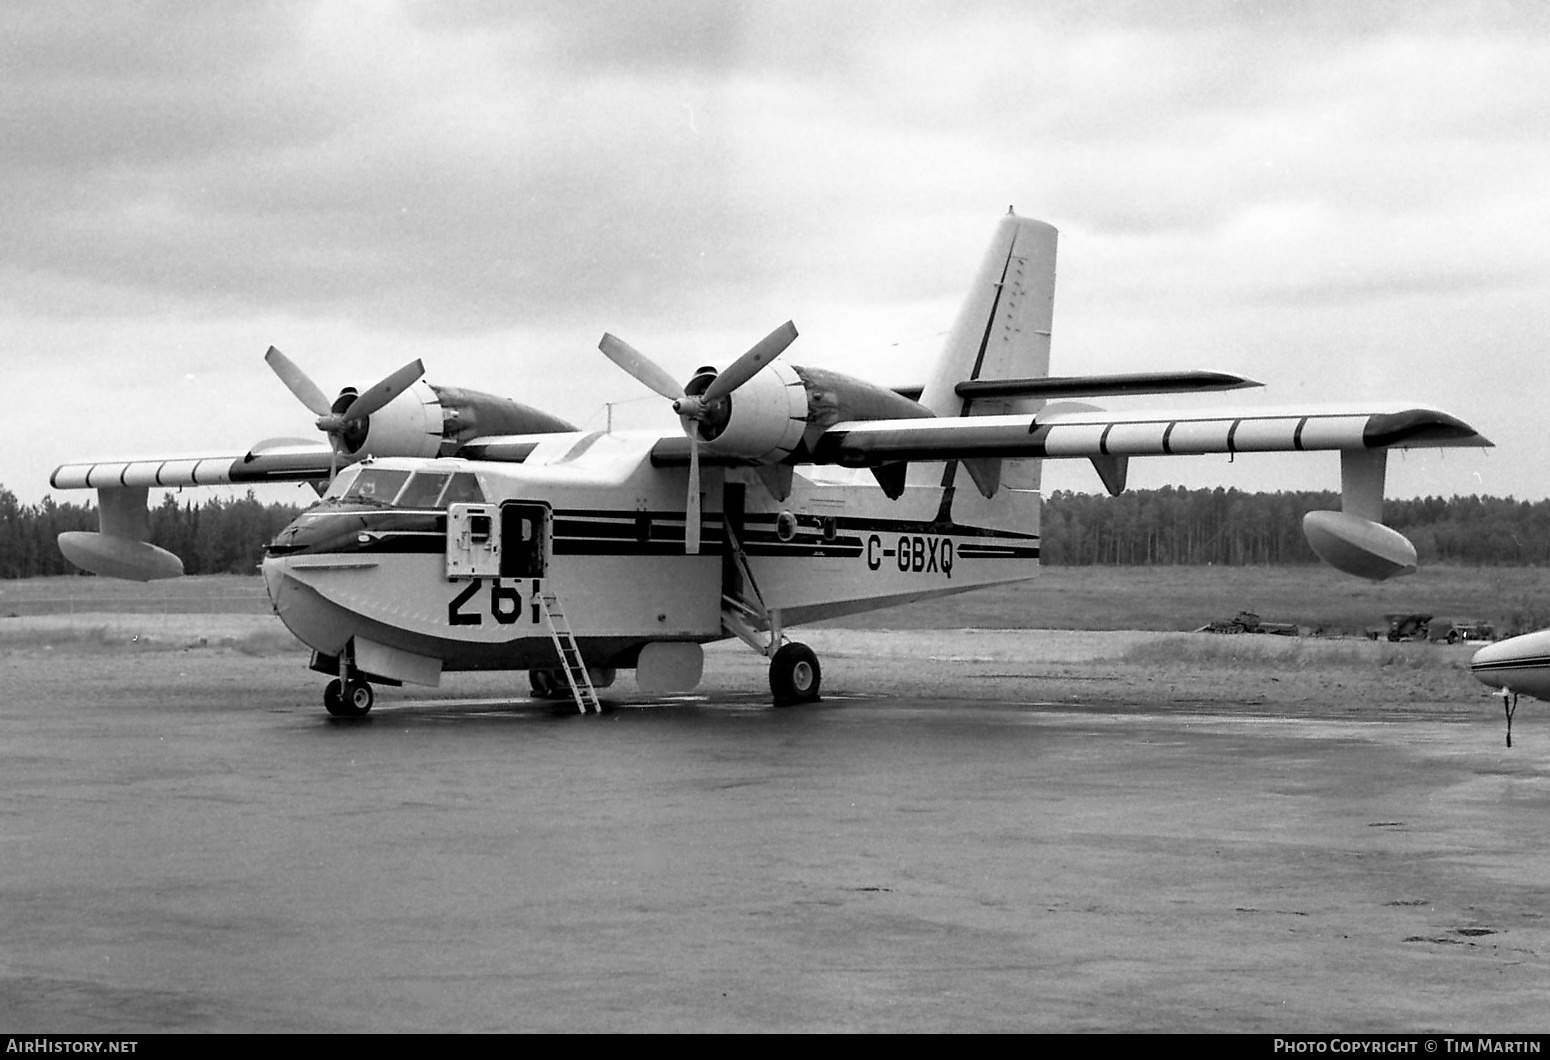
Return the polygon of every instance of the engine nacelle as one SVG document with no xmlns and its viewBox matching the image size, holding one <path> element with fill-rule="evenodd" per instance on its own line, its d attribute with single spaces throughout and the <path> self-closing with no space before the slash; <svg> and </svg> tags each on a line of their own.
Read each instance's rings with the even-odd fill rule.
<svg viewBox="0 0 1550 1060">
<path fill-rule="evenodd" d="M 1339 570 L 1359 577 L 1380 581 L 1394 576 L 1414 573 L 1417 568 L 1417 555 L 1414 545 L 1402 534 L 1377 522 L 1346 512 L 1310 511 L 1303 518 L 1303 530 L 1310 547 L 1325 562 Z"/>
<path fill-rule="evenodd" d="M 345 437 L 346 446 L 354 458 L 377 457 L 433 457 L 441 454 L 444 423 L 444 414 L 436 390 L 421 380 L 387 405 L 371 414 L 366 420 L 364 438 L 347 431 Z"/>
<path fill-rule="evenodd" d="M 789 366 L 776 363 L 765 367 L 725 399 L 726 410 L 723 414 L 718 406 L 704 421 L 684 420 L 685 432 L 699 430 L 704 451 L 718 455 L 741 457 L 763 463 L 780 463 L 799 446 L 808 423 L 808 396 L 802 380 Z"/>
<path fill-rule="evenodd" d="M 428 384 L 434 392 L 441 406 L 441 455 L 454 455 L 462 445 L 477 437 L 575 432 L 578 427 L 559 417 L 509 399 L 469 389 Z"/>
</svg>

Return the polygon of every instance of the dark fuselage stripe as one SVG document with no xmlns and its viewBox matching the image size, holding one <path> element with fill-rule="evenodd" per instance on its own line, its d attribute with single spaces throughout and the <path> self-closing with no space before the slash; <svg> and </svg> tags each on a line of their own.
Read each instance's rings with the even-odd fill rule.
<svg viewBox="0 0 1550 1060">
<path fill-rule="evenodd" d="M 1521 670 L 1545 668 L 1550 669 L 1550 656 L 1539 656 L 1530 658 L 1495 661 L 1471 665 L 1471 671 L 1475 673 L 1508 672 Z"/>
</svg>

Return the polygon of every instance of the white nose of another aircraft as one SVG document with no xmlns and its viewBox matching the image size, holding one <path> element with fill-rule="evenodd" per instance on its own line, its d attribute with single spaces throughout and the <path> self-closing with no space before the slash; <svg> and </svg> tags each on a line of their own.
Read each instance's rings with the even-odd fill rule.
<svg viewBox="0 0 1550 1060">
<path fill-rule="evenodd" d="M 1511 638 L 1482 648 L 1471 659 L 1471 671 L 1477 679 L 1488 686 L 1541 699 L 1550 699 L 1550 629 Z"/>
</svg>

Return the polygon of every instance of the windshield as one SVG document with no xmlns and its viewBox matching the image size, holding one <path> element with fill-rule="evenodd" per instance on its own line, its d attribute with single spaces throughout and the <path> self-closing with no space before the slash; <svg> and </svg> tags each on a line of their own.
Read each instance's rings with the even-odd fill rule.
<svg viewBox="0 0 1550 1060">
<path fill-rule="evenodd" d="M 413 475 L 408 484 L 398 496 L 397 506 L 409 508 L 421 508 L 434 507 L 451 475 L 444 472 L 418 472 Z"/>
<path fill-rule="evenodd" d="M 408 471 L 372 468 L 363 470 L 344 495 L 346 501 L 362 501 L 383 504 L 391 504 L 410 476 Z"/>
<path fill-rule="evenodd" d="M 323 495 L 322 500 L 337 502 L 354 482 L 360 470 L 358 467 L 350 467 L 341 471 L 332 481 Z"/>
<path fill-rule="evenodd" d="M 326 493 L 325 502 L 350 504 L 361 503 L 404 508 L 432 508 L 445 509 L 453 503 L 482 503 L 486 499 L 473 473 L 436 470 L 412 472 L 404 470 L 366 467 L 342 471 Z"/>
</svg>

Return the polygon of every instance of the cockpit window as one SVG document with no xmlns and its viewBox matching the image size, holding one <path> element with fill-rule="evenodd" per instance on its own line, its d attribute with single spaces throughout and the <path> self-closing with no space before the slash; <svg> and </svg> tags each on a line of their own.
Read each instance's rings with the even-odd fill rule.
<svg viewBox="0 0 1550 1060">
<path fill-rule="evenodd" d="M 408 508 L 426 508 L 435 506 L 450 476 L 444 472 L 416 472 L 397 499 L 398 506 Z"/>
<path fill-rule="evenodd" d="M 384 504 L 391 504 L 409 477 L 409 471 L 372 468 L 361 470 L 356 480 L 345 493 L 345 500 L 358 500 L 373 501 Z"/>
<path fill-rule="evenodd" d="M 336 501 L 345 495 L 354 482 L 359 473 L 360 469 L 356 467 L 349 467 L 339 472 L 329 485 L 323 497 L 324 500 L 332 500 Z"/>
<path fill-rule="evenodd" d="M 442 497 L 439 507 L 445 508 L 455 503 L 483 503 L 485 498 L 474 474 L 467 472 L 459 472 L 451 475 L 451 480 Z"/>
<path fill-rule="evenodd" d="M 366 503 L 404 508 L 437 508 L 445 510 L 453 503 L 483 503 L 486 499 L 474 473 L 430 470 L 412 471 L 370 467 L 347 468 L 336 477 L 320 503 L 335 504 Z"/>
</svg>

